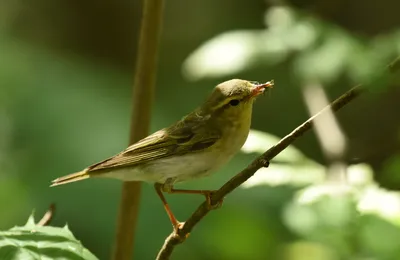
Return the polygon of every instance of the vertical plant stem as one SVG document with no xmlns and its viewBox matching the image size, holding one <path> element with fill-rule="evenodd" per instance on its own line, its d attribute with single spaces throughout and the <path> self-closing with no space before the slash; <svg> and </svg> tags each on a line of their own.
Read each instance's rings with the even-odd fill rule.
<svg viewBox="0 0 400 260">
<path fill-rule="evenodd" d="M 133 104 L 131 121 L 130 144 L 134 143 L 147 135 L 149 131 L 152 104 L 156 74 L 156 70 L 158 49 L 158 45 L 162 22 L 163 6 L 163 0 L 143 0 L 143 10 L 138 47 L 137 58 L 133 90 Z M 132 259 L 135 231 L 139 210 L 139 205 L 141 186 L 141 182 L 124 182 L 122 189 L 121 201 L 117 223 L 116 240 L 113 255 L 113 259 L 118 260 L 125 260 Z"/>
</svg>

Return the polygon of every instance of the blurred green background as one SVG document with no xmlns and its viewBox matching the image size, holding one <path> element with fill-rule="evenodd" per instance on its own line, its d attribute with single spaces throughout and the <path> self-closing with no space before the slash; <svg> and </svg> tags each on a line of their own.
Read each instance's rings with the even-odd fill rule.
<svg viewBox="0 0 400 260">
<path fill-rule="evenodd" d="M 200 104 L 215 85 L 230 78 L 239 78 L 261 81 L 275 80 L 275 87 L 271 94 L 261 98 L 255 104 L 252 128 L 259 130 L 251 135 L 256 141 L 246 144 L 247 148 L 217 174 L 206 179 L 180 185 L 185 188 L 216 189 L 276 141 L 271 135 L 282 137 L 310 116 L 304 89 L 322 88 L 331 100 L 361 81 L 367 86 L 368 92 L 339 112 L 337 120 L 344 147 L 332 157 L 314 131 L 295 142 L 296 147 L 266 170 L 260 171 L 245 185 L 226 198 L 223 208 L 208 215 L 195 229 L 188 240 L 174 252 L 173 259 L 275 259 L 279 260 L 400 259 L 400 149 L 400 102 L 399 77 L 382 76 L 382 69 L 400 53 L 400 2 L 393 0 L 279 1 L 193 0 L 188 1 L 166 1 L 163 31 L 161 41 L 156 91 L 151 127 L 153 131 L 171 124 Z M 131 94 L 141 7 L 139 1 L 15 0 L 1 0 L 0 9 L 0 229 L 5 230 L 24 223 L 34 208 L 38 219 L 53 201 L 57 207 L 53 225 L 62 226 L 67 223 L 77 238 L 100 259 L 108 259 L 112 249 L 121 183 L 113 180 L 90 180 L 50 189 L 49 184 L 52 179 L 81 169 L 125 148 L 128 140 Z M 154 259 L 171 228 L 168 218 L 151 185 L 144 183 L 135 248 L 135 259 Z M 184 221 L 203 200 L 201 196 L 172 195 L 167 198 L 179 219 Z M 346 181 L 336 179 L 337 171 L 333 166 L 338 162 L 345 168 Z"/>
</svg>

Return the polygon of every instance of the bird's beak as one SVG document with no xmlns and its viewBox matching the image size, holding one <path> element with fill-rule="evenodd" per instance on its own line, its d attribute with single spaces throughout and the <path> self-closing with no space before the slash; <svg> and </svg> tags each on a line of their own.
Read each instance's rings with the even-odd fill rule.
<svg viewBox="0 0 400 260">
<path fill-rule="evenodd" d="M 272 80 L 265 83 L 252 83 L 253 87 L 252 94 L 253 97 L 255 97 L 263 93 L 264 93 L 265 89 L 268 88 L 273 88 L 274 84 L 274 81 Z"/>
</svg>

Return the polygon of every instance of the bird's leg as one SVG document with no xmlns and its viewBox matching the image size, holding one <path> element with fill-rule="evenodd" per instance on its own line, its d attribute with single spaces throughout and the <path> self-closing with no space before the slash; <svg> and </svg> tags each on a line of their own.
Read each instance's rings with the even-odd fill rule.
<svg viewBox="0 0 400 260">
<path fill-rule="evenodd" d="M 211 199 L 212 194 L 216 192 L 215 190 L 194 190 L 178 189 L 174 189 L 172 185 L 168 185 L 168 183 L 164 183 L 166 184 L 162 185 L 162 191 L 163 191 L 170 194 L 200 194 L 206 197 L 206 199 L 207 205 L 210 210 L 215 209 L 216 209 L 222 206 L 223 200 L 224 199 L 222 199 L 215 204 L 212 204 Z"/>
<path fill-rule="evenodd" d="M 159 183 L 155 183 L 154 186 L 156 191 L 158 195 L 162 201 L 164 207 L 167 213 L 174 228 L 175 232 L 177 232 L 181 227 L 183 223 L 178 221 L 172 212 L 162 192 L 163 192 L 163 189 L 164 185 Z"/>
</svg>

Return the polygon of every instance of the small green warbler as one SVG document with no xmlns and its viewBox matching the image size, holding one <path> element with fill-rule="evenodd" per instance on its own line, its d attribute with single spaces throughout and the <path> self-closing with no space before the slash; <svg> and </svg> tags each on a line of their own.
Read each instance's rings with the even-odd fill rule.
<svg viewBox="0 0 400 260">
<path fill-rule="evenodd" d="M 274 83 L 270 81 L 262 84 L 238 79 L 233 79 L 217 85 L 211 94 L 202 105 L 179 121 L 168 127 L 158 131 L 130 146 L 118 154 L 105 160 L 90 166 L 79 172 L 55 179 L 50 186 L 55 186 L 94 177 L 116 178 L 125 181 L 142 181 L 154 183 L 155 188 L 163 203 L 171 222 L 175 229 L 180 225 L 170 209 L 162 192 L 173 193 L 188 193 L 205 195 L 210 207 L 210 196 L 213 191 L 205 190 L 180 190 L 172 188 L 175 183 L 207 176 L 224 164 L 236 154 L 245 142 L 250 129 L 253 101 L 267 89 L 272 88 Z"/>
</svg>

